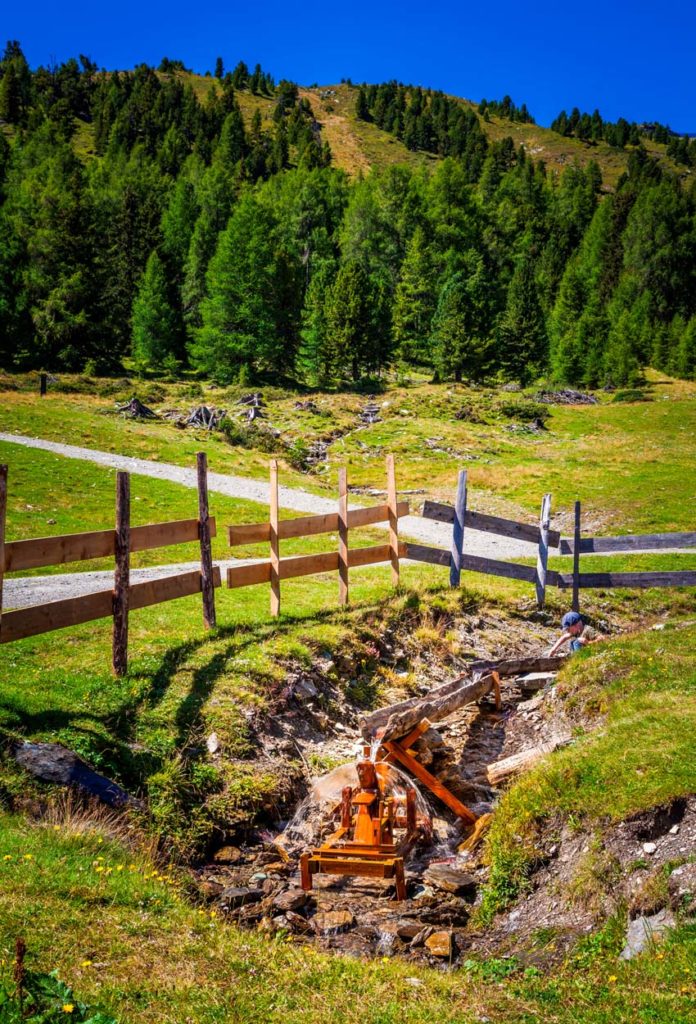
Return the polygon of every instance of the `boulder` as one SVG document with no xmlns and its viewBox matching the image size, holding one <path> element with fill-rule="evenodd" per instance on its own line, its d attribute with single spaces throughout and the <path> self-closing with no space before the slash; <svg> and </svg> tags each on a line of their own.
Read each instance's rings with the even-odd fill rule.
<svg viewBox="0 0 696 1024">
<path fill-rule="evenodd" d="M 309 898 L 306 892 L 301 889 L 289 889 L 278 894 L 273 901 L 273 907 L 282 912 L 293 911 L 297 911 L 306 906 Z"/>
<path fill-rule="evenodd" d="M 675 920 L 670 910 L 664 909 L 651 916 L 640 916 L 629 922 L 627 931 L 626 944 L 620 955 L 622 960 L 630 960 L 639 954 L 653 942 L 661 939 L 665 931 L 675 925 Z"/>
<path fill-rule="evenodd" d="M 217 863 L 228 864 L 238 863 L 244 856 L 242 851 L 236 847 L 227 845 L 220 848 L 213 856 L 213 861 Z"/>
<path fill-rule="evenodd" d="M 668 885 L 673 905 L 677 909 L 687 908 L 693 913 L 696 909 L 696 863 L 687 863 L 676 868 L 670 873 Z"/>
<path fill-rule="evenodd" d="M 476 879 L 473 875 L 456 869 L 446 864 L 431 864 L 425 872 L 424 879 L 427 883 L 434 887 L 457 896 L 473 901 L 476 895 L 478 884 Z"/>
<path fill-rule="evenodd" d="M 228 887 L 220 894 L 219 903 L 221 909 L 230 910 L 234 910 L 247 905 L 257 903 L 263 899 L 264 895 L 263 890 L 257 888 L 241 887 Z"/>
<path fill-rule="evenodd" d="M 452 936 L 450 931 L 437 931 L 432 934 L 426 939 L 424 944 L 431 954 L 439 957 L 450 958 L 452 954 Z"/>
<path fill-rule="evenodd" d="M 42 781 L 67 786 L 74 786 L 85 793 L 112 807 L 127 806 L 142 806 L 141 802 L 131 796 L 113 781 L 95 772 L 74 753 L 59 744 L 49 743 L 27 743 L 19 744 L 14 750 L 15 761 L 24 769 Z"/>
</svg>

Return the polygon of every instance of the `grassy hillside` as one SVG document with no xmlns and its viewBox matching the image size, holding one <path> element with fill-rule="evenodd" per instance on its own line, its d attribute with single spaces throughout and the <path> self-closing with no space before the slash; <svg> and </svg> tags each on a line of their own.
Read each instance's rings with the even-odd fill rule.
<svg viewBox="0 0 696 1024">
<path fill-rule="evenodd" d="M 618 914 L 600 931 L 586 938 L 551 972 L 538 970 L 533 959 L 470 957 L 460 972 L 434 971 L 388 957 L 370 962 L 324 954 L 291 938 L 241 931 L 187 898 L 184 874 L 154 858 L 143 838 L 108 814 L 85 815 L 63 802 L 38 822 L 0 810 L 0 978 L 9 988 L 14 937 L 23 934 L 29 945 L 28 967 L 42 971 L 56 970 L 79 997 L 125 1021 L 161 1023 L 185 1019 L 193 1024 L 264 1022 L 394 1024 L 435 1019 L 452 1024 L 473 1024 L 484 1019 L 499 1024 L 646 1022 L 653 1024 L 688 1024 L 696 1011 L 696 933 L 687 920 L 660 945 L 627 964 L 616 959 L 623 941 L 623 918 Z M 592 816 L 596 824 L 693 789 L 689 766 L 694 720 L 693 628 L 669 635 L 678 655 L 675 665 L 664 660 L 665 636 L 650 632 L 623 649 L 614 643 L 608 653 L 591 650 L 564 679 L 565 697 L 594 708 L 599 695 L 608 711 L 607 728 L 548 760 L 544 767 L 514 786 L 504 801 L 495 825 L 491 845 L 494 892 L 510 894 L 524 876 L 524 856 L 530 848 L 515 839 L 532 836 L 540 817 L 564 815 L 579 830 L 582 816 Z M 655 770 L 655 736 L 662 756 L 676 771 L 662 774 Z M 608 687 L 602 683 L 606 657 L 613 659 L 614 679 Z M 630 750 L 630 764 L 616 765 L 621 749 Z M 604 800 L 608 780 L 615 796 L 611 808 Z M 547 929 L 537 943 L 551 942 Z M 585 872 L 583 885 L 594 880 Z"/>
</svg>

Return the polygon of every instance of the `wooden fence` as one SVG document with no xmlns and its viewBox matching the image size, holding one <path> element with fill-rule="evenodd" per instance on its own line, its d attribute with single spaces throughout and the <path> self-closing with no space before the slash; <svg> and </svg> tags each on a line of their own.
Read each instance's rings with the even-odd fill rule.
<svg viewBox="0 0 696 1024">
<path fill-rule="evenodd" d="M 392 584 L 398 586 L 400 573 L 400 558 L 404 557 L 406 546 L 398 539 L 398 519 L 409 514 L 409 502 L 397 500 L 394 456 L 389 454 L 386 461 L 387 479 L 387 503 L 373 507 L 348 510 L 348 494 L 347 471 L 339 468 L 337 512 L 285 520 L 279 519 L 278 480 L 278 466 L 274 459 L 270 465 L 270 515 L 268 523 L 229 526 L 229 544 L 233 547 L 266 541 L 270 543 L 270 561 L 228 568 L 227 588 L 235 588 L 271 582 L 271 614 L 276 617 L 280 612 L 280 580 L 338 570 L 339 577 L 339 601 L 343 606 L 349 601 L 349 569 L 385 562 L 391 563 Z M 280 558 L 280 540 L 314 536 L 333 532 L 338 534 L 338 550 L 314 554 Z M 349 531 L 382 522 L 389 522 L 389 540 L 387 544 L 358 548 L 348 548 Z"/>
<path fill-rule="evenodd" d="M 0 466 L 0 644 L 107 617 L 113 617 L 112 663 L 115 674 L 122 675 L 127 671 L 128 623 L 130 611 L 197 593 L 202 593 L 204 622 L 208 629 L 216 624 L 214 588 L 221 585 L 220 570 L 212 565 L 211 539 L 216 533 L 215 519 L 208 516 L 207 471 L 206 454 L 201 452 L 197 456 L 199 518 L 130 527 L 130 478 L 128 473 L 118 472 L 116 483 L 116 520 L 114 529 L 17 541 L 5 541 L 8 466 Z M 9 572 L 83 561 L 103 557 L 115 557 L 114 588 L 107 590 L 6 612 L 2 611 L 3 576 Z M 134 584 L 130 584 L 130 555 L 135 552 L 162 548 L 193 541 L 200 542 L 201 569 Z"/>
<path fill-rule="evenodd" d="M 455 506 L 429 501 L 424 502 L 423 517 L 453 525 L 451 549 L 447 550 L 409 543 L 405 544 L 405 557 L 414 560 L 449 567 L 451 586 L 458 586 L 462 569 L 527 582 L 535 586 L 538 608 L 544 608 L 546 586 L 572 590 L 572 608 L 579 611 L 579 590 L 591 588 L 635 588 L 696 586 L 696 570 L 580 573 L 580 554 L 606 554 L 696 547 L 696 532 L 682 532 L 614 537 L 581 537 L 581 502 L 575 502 L 575 526 L 573 540 L 561 538 L 560 533 L 550 529 L 551 495 L 547 493 L 542 500 L 539 525 L 535 526 L 467 510 L 466 471 L 460 471 Z M 463 554 L 464 535 L 466 528 L 528 542 L 537 546 L 536 566 L 532 566 Z M 557 548 L 560 555 L 574 555 L 573 573 L 563 573 L 548 569 L 549 548 Z"/>
</svg>

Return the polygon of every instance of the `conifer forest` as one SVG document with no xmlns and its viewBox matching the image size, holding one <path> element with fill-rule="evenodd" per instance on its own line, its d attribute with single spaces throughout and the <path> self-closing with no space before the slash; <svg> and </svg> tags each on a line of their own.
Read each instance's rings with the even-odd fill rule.
<svg viewBox="0 0 696 1024">
<path fill-rule="evenodd" d="M 399 139 L 408 150 L 434 155 L 428 166 L 394 164 L 352 176 L 336 166 L 315 114 L 294 83 L 275 80 L 259 66 L 226 71 L 221 58 L 203 79 L 166 57 L 158 68 L 141 65 L 131 72 L 103 71 L 84 55 L 55 67 L 30 69 L 18 42 L 9 42 L 0 65 L 0 368 L 111 374 L 125 367 L 175 376 L 193 370 L 223 383 L 275 378 L 334 388 L 377 377 L 390 367 L 420 366 L 438 380 L 547 380 L 590 387 L 631 384 L 647 364 L 683 378 L 696 378 L 696 146 L 660 125 L 609 124 L 598 114 L 560 113 L 551 130 L 589 145 L 600 139 L 625 153 L 626 169 L 610 188 L 593 159 L 552 170 L 509 136 L 493 138 L 484 130 L 490 116 L 530 124 L 531 113 L 508 98 L 477 104 L 394 82 L 355 88 L 355 117 Z M 666 144 L 672 165 L 657 160 L 643 145 L 648 135 Z M 243 116 L 239 98 L 264 98 L 267 115 Z"/>
</svg>

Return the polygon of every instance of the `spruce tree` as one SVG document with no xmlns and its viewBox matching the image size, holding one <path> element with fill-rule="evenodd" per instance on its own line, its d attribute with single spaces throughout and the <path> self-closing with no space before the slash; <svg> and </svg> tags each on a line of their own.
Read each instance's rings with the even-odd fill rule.
<svg viewBox="0 0 696 1024">
<path fill-rule="evenodd" d="M 508 291 L 506 307 L 498 329 L 500 349 L 500 361 L 508 376 L 525 383 L 539 374 L 546 364 L 548 343 L 545 324 L 536 286 L 534 262 L 530 254 L 524 252 L 518 260 Z"/>
<path fill-rule="evenodd" d="M 178 317 L 169 300 L 169 289 L 164 264 L 154 249 L 148 259 L 145 271 L 134 302 L 132 316 L 132 356 L 137 366 L 142 369 L 148 368 L 158 370 L 175 367 L 180 337 Z"/>
<path fill-rule="evenodd" d="M 216 59 L 214 75 L 218 80 L 222 80 L 224 76 L 224 70 L 223 59 L 219 55 Z"/>
<path fill-rule="evenodd" d="M 435 271 L 423 228 L 417 227 L 407 248 L 394 298 L 392 320 L 393 341 L 399 358 L 409 361 L 431 363 L 432 359 L 429 349 L 429 342 L 432 320 L 436 305 Z"/>
</svg>

